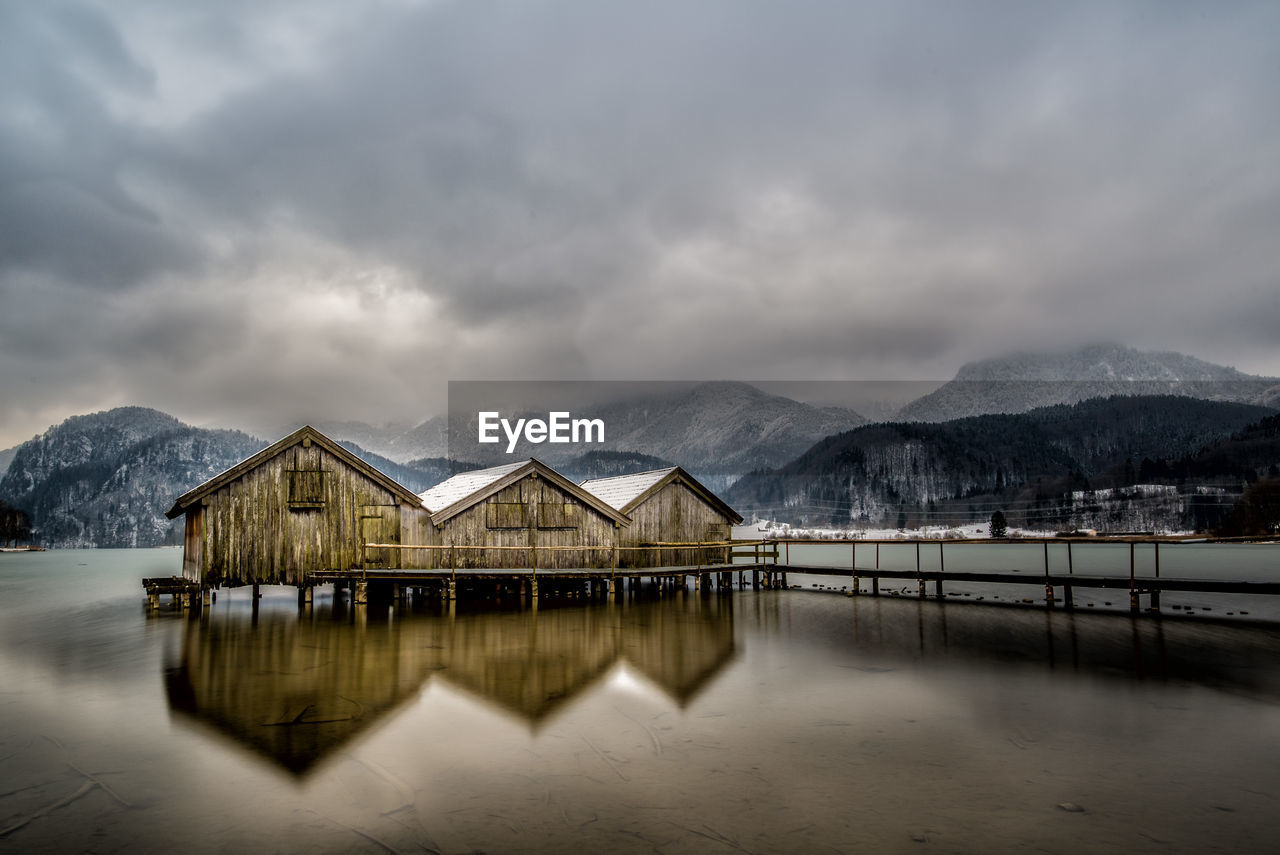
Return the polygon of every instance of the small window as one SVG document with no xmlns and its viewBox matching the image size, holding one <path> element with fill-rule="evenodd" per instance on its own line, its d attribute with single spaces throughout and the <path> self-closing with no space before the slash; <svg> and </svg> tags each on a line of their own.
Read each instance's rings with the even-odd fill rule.
<svg viewBox="0 0 1280 855">
<path fill-rule="evenodd" d="M 565 502 L 541 502 L 539 506 L 539 514 L 538 529 L 570 529 L 579 527 L 579 506 L 573 503 Z"/>
<path fill-rule="evenodd" d="M 321 509 L 325 506 L 324 470 L 289 470 L 289 506 L 291 510 L 298 510 Z"/>
<path fill-rule="evenodd" d="M 518 529 L 527 527 L 525 509 L 525 504 L 518 502 L 489 502 L 486 506 L 486 526 L 491 529 Z"/>
</svg>

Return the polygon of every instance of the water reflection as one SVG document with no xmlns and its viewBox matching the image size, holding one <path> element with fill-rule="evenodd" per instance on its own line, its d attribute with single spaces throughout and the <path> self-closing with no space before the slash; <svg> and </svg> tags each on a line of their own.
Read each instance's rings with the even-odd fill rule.
<svg viewBox="0 0 1280 855">
<path fill-rule="evenodd" d="M 1274 666 L 1280 654 L 1280 629 L 1273 625 L 1245 625 L 1197 621 L 969 604 L 958 607 L 931 601 L 804 594 L 799 598 L 756 602 L 757 619 L 764 627 L 844 653 L 890 665 L 904 665 L 954 671 L 958 668 L 1029 668 L 1069 676 L 1192 684 L 1280 700 L 1280 673 Z"/>
<path fill-rule="evenodd" d="M 267 611 L 260 615 L 214 609 L 210 615 L 186 624 L 179 657 L 165 669 L 169 708 L 195 722 L 208 725 L 299 776 L 306 775 L 345 744 L 388 719 L 395 710 L 416 698 L 430 680 L 443 682 L 536 728 L 624 663 L 681 707 L 692 701 L 735 655 L 733 607 L 731 598 L 684 596 L 665 600 L 504 610 L 393 613 L 390 609 L 319 606 L 300 615 Z"/>
</svg>

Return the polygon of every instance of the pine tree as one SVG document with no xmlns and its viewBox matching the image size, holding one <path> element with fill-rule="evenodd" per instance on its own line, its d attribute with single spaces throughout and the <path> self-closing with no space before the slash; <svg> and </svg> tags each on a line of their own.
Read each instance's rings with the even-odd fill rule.
<svg viewBox="0 0 1280 855">
<path fill-rule="evenodd" d="M 1002 510 L 997 510 L 991 515 L 990 526 L 991 537 L 996 538 L 1003 538 L 1007 536 L 1008 532 L 1008 527 L 1007 520 Z"/>
</svg>

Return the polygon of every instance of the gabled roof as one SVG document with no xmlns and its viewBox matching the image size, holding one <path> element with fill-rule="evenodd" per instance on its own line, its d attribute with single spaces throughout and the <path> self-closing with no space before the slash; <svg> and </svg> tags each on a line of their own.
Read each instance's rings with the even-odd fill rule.
<svg viewBox="0 0 1280 855">
<path fill-rule="evenodd" d="M 667 467 L 633 474 L 586 480 L 581 483 L 582 487 L 619 510 L 624 510 L 639 497 L 669 475 L 679 467 Z"/>
<path fill-rule="evenodd" d="M 432 487 L 418 496 L 423 506 L 433 514 L 485 488 L 510 473 L 526 465 L 528 461 L 522 460 L 510 464 L 459 473 Z"/>
<path fill-rule="evenodd" d="M 532 473 L 545 478 L 567 493 L 621 525 L 629 525 L 631 521 L 626 515 L 569 480 L 542 462 L 532 458 L 520 462 L 460 473 L 433 487 L 418 496 L 423 506 L 430 512 L 432 521 L 438 525 L 466 510 Z"/>
<path fill-rule="evenodd" d="M 180 516 L 194 503 L 285 451 L 308 439 L 397 496 L 403 501 L 415 505 L 419 503 L 417 495 L 336 442 L 309 425 L 301 428 L 184 494 L 178 498 L 166 515 L 170 520 Z"/>
<path fill-rule="evenodd" d="M 743 519 L 733 508 L 680 467 L 677 466 L 638 473 L 583 481 L 581 487 L 624 513 L 628 513 L 672 482 L 679 481 L 728 519 L 740 524 Z"/>
</svg>

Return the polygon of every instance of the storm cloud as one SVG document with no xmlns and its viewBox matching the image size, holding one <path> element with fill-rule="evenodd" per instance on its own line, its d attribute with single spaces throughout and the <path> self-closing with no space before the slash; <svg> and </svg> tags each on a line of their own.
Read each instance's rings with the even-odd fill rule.
<svg viewBox="0 0 1280 855">
<path fill-rule="evenodd" d="M 1280 374 L 1274 240 L 1280 229 L 1280 100 L 1273 94 L 1280 57 L 1280 8 L 1273 3 L 795 2 L 317 2 L 172 4 L 155 0 L 4 3 L 0 18 L 0 448 L 71 414 L 129 402 L 159 407 L 194 423 L 256 427 L 303 419 L 418 420 L 443 409 L 446 379 L 948 379 L 962 362 L 1011 351 L 1110 340 L 1148 349 L 1177 350 L 1257 373 Z"/>
</svg>

